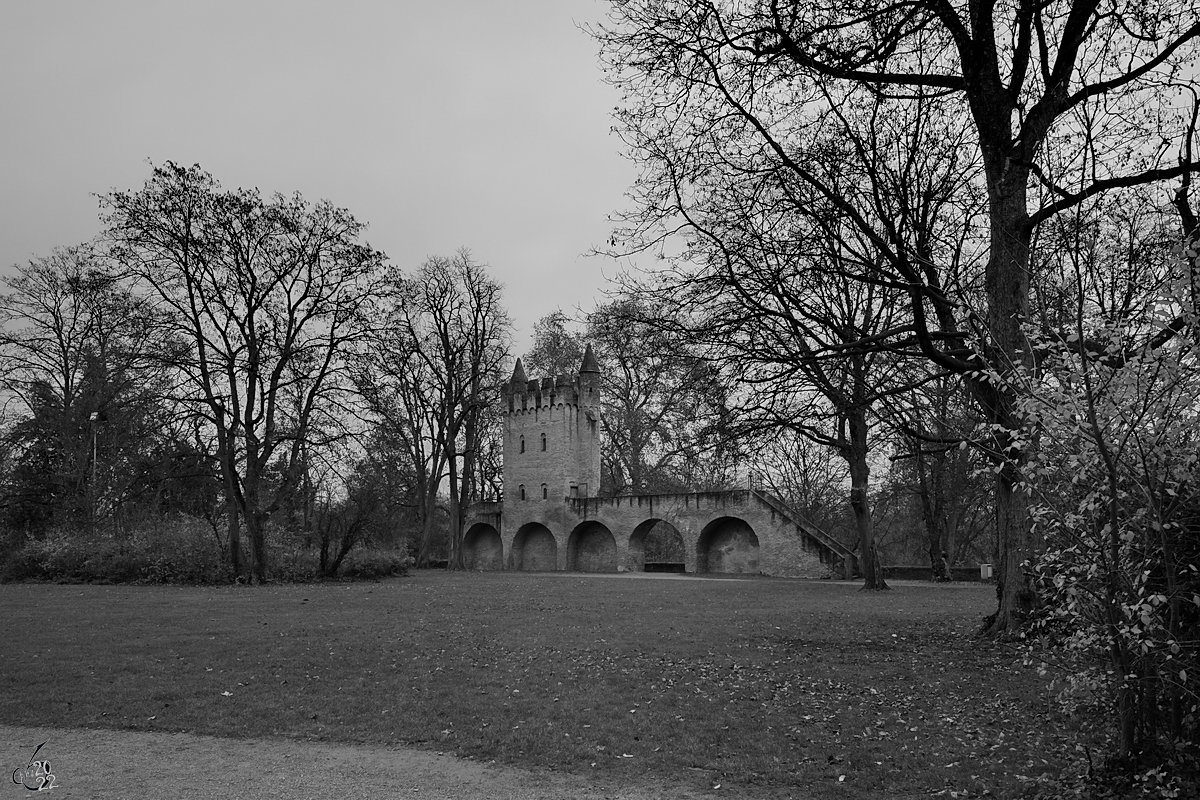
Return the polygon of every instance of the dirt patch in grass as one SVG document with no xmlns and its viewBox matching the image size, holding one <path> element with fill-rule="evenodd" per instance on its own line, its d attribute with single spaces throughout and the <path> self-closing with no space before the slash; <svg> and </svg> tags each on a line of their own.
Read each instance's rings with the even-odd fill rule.
<svg viewBox="0 0 1200 800">
<path fill-rule="evenodd" d="M 45 742 L 36 759 L 50 761 L 55 799 L 84 798 L 88 800 L 186 797 L 195 800 L 225 800 L 230 797 L 260 800 L 337 800 L 341 798 L 450 798 L 468 800 L 695 800 L 696 794 L 655 783 L 621 787 L 590 786 L 581 777 L 488 764 L 412 748 L 308 742 L 280 739 L 231 739 L 190 734 L 70 729 L 18 728 L 0 725 L 0 762 L 6 776 L 26 763 L 38 744 Z"/>
<path fill-rule="evenodd" d="M 1005 649 L 975 641 L 970 633 L 995 603 L 991 587 L 900 584 L 892 593 L 860 593 L 856 584 L 778 580 L 598 579 L 531 575 L 420 573 L 414 577 L 367 584 L 213 588 L 0 585 L 0 602 L 11 621 L 0 654 L 0 721 L 24 726 L 89 727 L 417 747 L 528 768 L 571 772 L 588 784 L 615 786 L 664 781 L 694 791 L 734 791 L 740 796 L 871 797 L 1007 795 L 1028 779 L 1064 768 L 1073 742 L 1051 709 L 1044 682 Z"/>
</svg>

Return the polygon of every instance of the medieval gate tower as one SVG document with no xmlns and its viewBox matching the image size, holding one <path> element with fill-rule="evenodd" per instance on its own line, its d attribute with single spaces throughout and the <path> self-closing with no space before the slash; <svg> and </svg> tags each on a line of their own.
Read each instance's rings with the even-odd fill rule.
<svg viewBox="0 0 1200 800">
<path fill-rule="evenodd" d="M 562 503 L 565 498 L 586 497 L 599 493 L 600 473 L 600 374 L 597 360 L 589 343 L 577 377 L 560 376 L 527 381 L 521 359 L 517 360 L 512 377 L 504 393 L 506 407 L 504 442 L 504 498 L 506 502 L 525 501 Z"/>
<path fill-rule="evenodd" d="M 577 375 L 528 380 L 520 358 L 502 392 L 504 416 L 504 485 L 502 502 L 476 502 L 469 512 L 463 544 L 464 564 L 468 569 L 602 572 L 664 570 L 693 572 L 758 573 L 815 577 L 852 569 L 854 553 L 802 519 L 776 499 L 752 489 L 683 493 L 600 496 L 600 453 L 601 375 L 596 355 L 588 345 Z M 674 554 L 668 563 L 661 555 Z"/>
</svg>

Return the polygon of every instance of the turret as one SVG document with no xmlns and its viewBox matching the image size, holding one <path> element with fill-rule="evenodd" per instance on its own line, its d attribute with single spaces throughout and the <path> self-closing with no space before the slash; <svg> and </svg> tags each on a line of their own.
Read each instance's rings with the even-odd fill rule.
<svg viewBox="0 0 1200 800">
<path fill-rule="evenodd" d="M 524 387 L 527 382 L 526 374 L 520 357 L 517 357 L 510 383 L 514 387 Z"/>
<path fill-rule="evenodd" d="M 589 342 L 586 346 L 579 373 L 581 375 L 588 373 L 600 374 L 600 370 L 599 365 L 591 344 Z M 518 366 L 520 362 L 518 358 Z"/>
</svg>

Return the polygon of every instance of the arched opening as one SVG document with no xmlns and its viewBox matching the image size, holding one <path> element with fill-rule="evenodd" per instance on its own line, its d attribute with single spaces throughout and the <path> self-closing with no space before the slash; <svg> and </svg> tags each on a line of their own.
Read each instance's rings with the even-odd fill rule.
<svg viewBox="0 0 1200 800">
<path fill-rule="evenodd" d="M 519 440 L 519 452 L 524 454 L 525 450 L 525 440 L 523 434 Z"/>
<path fill-rule="evenodd" d="M 636 527 L 630 538 L 630 556 L 633 568 L 649 572 L 685 572 L 684 542 L 681 534 L 674 526 L 662 519 L 651 519 L 645 521 Z"/>
<path fill-rule="evenodd" d="M 542 500 L 548 499 L 548 485 L 544 483 L 541 486 Z"/>
<path fill-rule="evenodd" d="M 514 538 L 512 546 L 513 569 L 529 571 L 557 571 L 557 543 L 549 529 L 539 523 L 528 523 L 520 528 Z"/>
<path fill-rule="evenodd" d="M 547 437 L 545 433 L 541 433 L 541 450 L 546 452 L 547 448 Z"/>
<path fill-rule="evenodd" d="M 492 525 L 484 523 L 477 523 L 468 530 L 464 538 L 463 547 L 464 567 L 469 570 L 503 570 L 503 544 L 499 533 Z"/>
<path fill-rule="evenodd" d="M 568 540 L 568 569 L 573 571 L 588 572 L 615 572 L 617 568 L 617 556 L 615 539 L 607 527 L 597 521 L 589 521 L 581 524 L 575 528 Z"/>
<path fill-rule="evenodd" d="M 526 500 L 526 490 L 524 484 L 520 484 L 518 488 L 519 490 L 519 500 Z"/>
<path fill-rule="evenodd" d="M 743 520 L 732 517 L 723 517 L 715 520 L 705 527 L 697 543 L 697 571 L 712 573 L 759 573 L 759 542 L 751 527 Z"/>
</svg>

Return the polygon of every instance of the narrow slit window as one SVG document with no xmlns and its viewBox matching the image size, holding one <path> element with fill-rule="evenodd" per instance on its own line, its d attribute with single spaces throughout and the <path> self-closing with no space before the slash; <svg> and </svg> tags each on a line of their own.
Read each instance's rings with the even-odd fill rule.
<svg viewBox="0 0 1200 800">
<path fill-rule="evenodd" d="M 547 450 L 547 438 L 545 433 L 541 433 L 541 449 L 543 452 Z"/>
<path fill-rule="evenodd" d="M 541 484 L 542 494 L 542 499 L 548 499 L 548 488 L 547 484 Z"/>
<path fill-rule="evenodd" d="M 524 436 L 521 436 L 519 443 L 519 452 L 524 454 L 525 450 L 525 441 Z"/>
<path fill-rule="evenodd" d="M 520 500 L 526 500 L 526 490 L 525 485 L 521 484 L 519 487 L 519 492 Z"/>
</svg>

